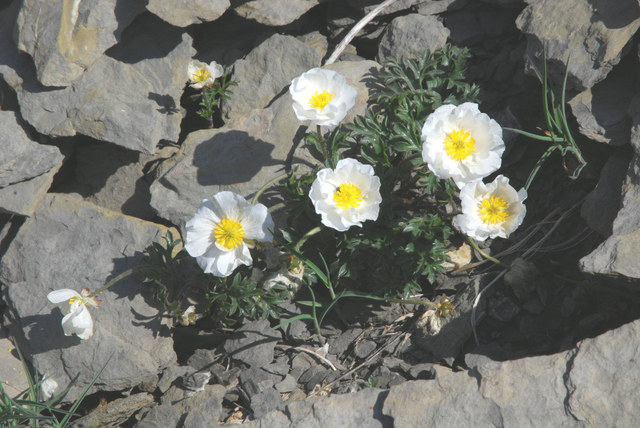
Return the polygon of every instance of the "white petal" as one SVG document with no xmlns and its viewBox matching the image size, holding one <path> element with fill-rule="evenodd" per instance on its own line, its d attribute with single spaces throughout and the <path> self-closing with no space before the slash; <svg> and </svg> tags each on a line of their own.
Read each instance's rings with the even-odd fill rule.
<svg viewBox="0 0 640 428">
<path fill-rule="evenodd" d="M 58 383 L 52 378 L 47 375 L 45 375 L 40 385 L 40 387 L 42 398 L 45 401 L 52 397 L 58 387 Z"/>
<path fill-rule="evenodd" d="M 50 302 L 55 304 L 67 301 L 73 298 L 81 298 L 80 294 L 74 290 L 68 289 L 59 289 L 61 290 L 56 290 L 49 293 L 47 297 Z"/>
<path fill-rule="evenodd" d="M 274 228 L 274 222 L 267 208 L 262 204 L 257 204 L 249 207 L 245 212 L 241 222 L 246 234 L 246 239 L 251 239 L 263 242 L 270 242 L 274 239 L 271 232 Z"/>
<path fill-rule="evenodd" d="M 79 305 L 76 310 L 73 310 L 62 319 L 62 325 L 65 336 L 69 336 L 75 334 L 81 339 L 89 339 L 93 334 L 93 321 L 89 311 L 85 305 Z"/>
</svg>

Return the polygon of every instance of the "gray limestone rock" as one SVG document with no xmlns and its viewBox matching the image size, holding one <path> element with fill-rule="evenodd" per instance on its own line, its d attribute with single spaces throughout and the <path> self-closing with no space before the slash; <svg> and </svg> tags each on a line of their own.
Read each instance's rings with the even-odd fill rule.
<svg viewBox="0 0 640 428">
<path fill-rule="evenodd" d="M 416 12 L 425 15 L 431 15 L 438 14 L 449 11 L 458 10 L 466 5 L 470 0 L 428 0 L 420 3 L 416 6 Z"/>
<path fill-rule="evenodd" d="M 75 182 L 69 184 L 63 189 L 58 188 L 60 192 L 81 194 L 86 200 L 102 207 L 147 220 L 155 219 L 155 213 L 149 205 L 150 199 L 149 185 L 152 179 L 145 173 L 149 167 L 155 165 L 174 154 L 178 149 L 174 146 L 169 145 L 157 151 L 155 155 L 150 155 L 132 151 L 110 144 L 79 144 L 75 151 Z"/>
<path fill-rule="evenodd" d="M 114 143 L 130 149 L 152 154 L 159 140 L 177 141 L 182 117 L 179 100 L 186 82 L 186 69 L 191 56 L 191 37 L 172 28 L 165 28 L 166 24 L 151 15 L 142 20 L 138 20 L 136 27 L 123 33 L 122 41 L 96 60 L 71 86 L 61 89 L 47 89 L 38 83 L 32 66 L 24 62 L 10 45 L 0 39 L 0 65 L 0 72 L 16 91 L 22 115 L 38 132 L 55 137 L 60 136 L 86 135 L 95 139 Z M 0 20 L 10 20 L 13 10 L 9 8 L 5 10 Z"/>
<path fill-rule="evenodd" d="M 204 22 L 210 22 L 217 19 L 229 8 L 230 4 L 229 0 L 150 0 L 145 8 L 165 21 L 171 24 L 179 27 L 183 27 Z"/>
<path fill-rule="evenodd" d="M 233 9 L 235 13 L 244 18 L 254 20 L 262 24 L 270 26 L 281 26 L 291 23 L 299 18 L 309 10 L 324 0 L 249 0 L 240 2 Z"/>
<path fill-rule="evenodd" d="M 624 61 L 613 69 L 606 79 L 589 89 L 578 94 L 569 101 L 572 112 L 578 123 L 580 133 L 590 139 L 615 146 L 628 144 L 630 135 L 631 119 L 628 113 L 628 109 L 635 92 L 636 77 L 640 72 L 635 61 Z"/>
<path fill-rule="evenodd" d="M 269 364 L 273 361 L 275 345 L 282 335 L 278 331 L 270 330 L 270 325 L 267 320 L 249 321 L 234 332 L 232 336 L 226 340 L 223 346 L 225 351 L 232 359 L 243 362 L 249 366 L 260 367 Z"/>
<path fill-rule="evenodd" d="M 188 135 L 177 155 L 167 161 L 161 169 L 168 171 L 151 185 L 151 205 L 160 216 L 181 227 L 192 217 L 203 199 L 210 199 L 213 194 L 223 190 L 232 191 L 247 197 L 253 194 L 266 183 L 280 175 L 292 165 L 308 167 L 315 163 L 305 148 L 298 146 L 308 125 L 296 119 L 292 106 L 291 96 L 287 93 L 276 99 L 267 109 L 256 109 L 247 114 L 230 121 L 223 128 L 196 131 Z M 343 74 L 349 83 L 355 86 L 358 93 L 354 108 L 346 115 L 345 122 L 352 120 L 355 115 L 364 113 L 368 97 L 369 75 L 377 72 L 379 65 L 372 61 L 334 63 L 327 67 Z"/>
<path fill-rule="evenodd" d="M 254 49 L 243 59 L 236 62 L 234 66 L 235 77 L 238 81 L 238 86 L 234 87 L 229 101 L 224 104 L 225 115 L 231 119 L 244 116 L 253 109 L 264 108 L 285 91 L 294 78 L 314 67 L 318 67 L 321 63 L 322 55 L 317 49 L 291 36 L 276 34 L 267 39 Z"/>
<path fill-rule="evenodd" d="M 131 394 L 127 397 L 117 399 L 97 407 L 87 415 L 79 419 L 73 421 L 73 426 L 77 428 L 98 428 L 118 426 L 126 421 L 136 412 L 142 408 L 151 405 L 154 401 L 153 395 L 146 393 Z"/>
<path fill-rule="evenodd" d="M 37 72 L 39 81 L 46 86 L 67 86 L 80 77 L 85 70 L 90 66 L 110 47 L 117 43 L 124 28 L 132 21 L 135 16 L 144 11 L 144 2 L 137 0 L 53 0 L 49 1 L 27 0 L 23 3 L 15 25 L 18 48 L 32 56 Z"/>
<path fill-rule="evenodd" d="M 640 348 L 640 344 L 637 340 L 640 334 L 640 322 L 636 321 L 613 330 L 593 339 L 585 340 L 578 345 L 575 357 L 569 361 L 570 370 L 568 374 L 567 384 L 569 393 L 567 403 L 568 410 L 579 421 L 589 426 L 633 426 L 640 416 L 640 410 L 635 404 L 640 388 L 637 358 Z"/>
<path fill-rule="evenodd" d="M 40 200 L 49 187 L 55 174 L 61 166 L 64 157 L 55 146 L 40 145 L 29 138 L 20 124 L 14 112 L 0 110 L 0 145 L 1 149 L 0 154 L 0 211 L 22 215 L 31 215 Z"/>
<path fill-rule="evenodd" d="M 152 407 L 141 419 L 135 426 L 137 428 L 155 428 L 163 426 L 164 427 L 174 427 L 178 426 L 182 415 L 178 409 L 168 404 L 166 405 L 157 405 Z"/>
<path fill-rule="evenodd" d="M 628 169 L 629 162 L 632 156 L 632 149 L 629 147 L 621 147 L 609 158 L 602 169 L 598 183 L 595 188 L 586 198 L 581 208 L 581 215 L 590 227 L 604 237 L 608 237 L 612 234 L 613 228 L 613 223 L 620 208 L 622 185 Z"/>
<path fill-rule="evenodd" d="M 400 16 L 391 21 L 381 39 L 378 49 L 377 61 L 382 63 L 390 56 L 397 57 L 412 58 L 419 57 L 427 49 L 433 51 L 444 47 L 450 32 L 435 16 L 416 14 L 408 14 L 410 15 Z"/>
<path fill-rule="evenodd" d="M 609 72 L 620 60 L 623 49 L 640 26 L 640 10 L 636 0 L 621 0 L 603 3 L 590 0 L 567 0 L 560 2 L 553 0 L 527 0 L 528 5 L 517 18 L 516 25 L 527 37 L 527 49 L 524 57 L 529 61 L 535 61 L 535 66 L 539 69 L 542 56 L 542 48 L 546 48 L 546 55 L 549 62 L 549 72 L 553 75 L 556 82 L 561 82 L 567 58 L 570 58 L 569 67 L 569 86 L 582 91 L 590 88 L 606 77 Z"/>
<path fill-rule="evenodd" d="M 622 188 L 622 200 L 621 207 L 613 223 L 612 235 L 591 253 L 580 260 L 580 269 L 587 273 L 629 280 L 637 282 L 640 278 L 640 265 L 637 257 L 640 252 L 640 224 L 638 217 L 640 210 L 640 188 L 638 181 L 640 174 L 640 95 L 631 102 L 630 112 L 633 119 L 633 125 L 631 133 L 631 144 L 634 150 L 634 155 L 630 163 Z"/>
<path fill-rule="evenodd" d="M 431 353 L 437 358 L 441 359 L 451 365 L 472 333 L 472 325 L 471 321 L 473 309 L 473 303 L 478 293 L 486 282 L 486 275 L 478 275 L 470 279 L 459 277 L 445 287 L 457 288 L 457 294 L 450 299 L 454 306 L 454 312 L 452 316 L 445 319 L 439 333 L 433 333 L 430 329 L 429 324 L 417 328 L 412 335 L 412 341 L 421 348 Z M 479 300 L 475 316 L 478 321 L 485 311 L 485 298 Z"/>
<path fill-rule="evenodd" d="M 141 251 L 166 233 L 165 227 L 102 209 L 75 197 L 58 194 L 47 194 L 33 215 L 23 225 L 5 253 L 0 264 L 0 279 L 4 285 L 3 292 L 8 309 L 5 315 L 10 321 L 11 334 L 18 339 L 23 352 L 31 358 L 36 369 L 50 376 L 63 388 L 76 379 L 66 398 L 73 401 L 89 381 L 107 364 L 105 369 L 93 390 L 122 390 L 144 383 L 156 382 L 160 369 L 175 360 L 172 340 L 160 314 L 162 309 L 152 301 L 149 291 L 133 276 L 126 277 L 101 294 L 101 307 L 89 309 L 94 321 L 94 336 L 84 341 L 75 336 L 64 336 L 61 324 L 62 316 L 60 309 L 47 301 L 47 294 L 56 289 L 69 288 L 78 291 L 86 287 L 95 292 L 108 281 L 135 265 Z"/>
</svg>

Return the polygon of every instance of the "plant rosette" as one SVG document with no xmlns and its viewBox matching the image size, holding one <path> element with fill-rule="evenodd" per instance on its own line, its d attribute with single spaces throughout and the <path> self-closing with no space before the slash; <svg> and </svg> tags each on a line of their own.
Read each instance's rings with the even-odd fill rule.
<svg viewBox="0 0 640 428">
<path fill-rule="evenodd" d="M 362 222 L 368 220 L 376 220 L 379 213 L 379 206 L 382 200 L 380 192 L 380 179 L 374 175 L 374 170 L 372 166 L 363 164 L 354 159 L 346 158 L 338 162 L 335 169 L 326 168 L 319 171 L 310 189 L 309 196 L 315 208 L 316 213 L 320 214 L 322 224 L 339 231 L 345 231 L 352 226 L 362 227 Z"/>
<path fill-rule="evenodd" d="M 501 165 L 501 157 L 505 149 L 502 137 L 502 129 L 498 123 L 487 115 L 479 111 L 478 104 L 469 102 L 456 106 L 449 104 L 441 106 L 428 116 L 422 130 L 422 156 L 431 171 L 440 179 L 452 178 L 459 188 L 472 181 L 484 178 L 499 169 Z"/>
<path fill-rule="evenodd" d="M 188 66 L 188 70 L 189 82 L 193 88 L 200 89 L 206 86 L 212 86 L 217 78 L 223 75 L 224 71 L 222 66 L 213 61 L 209 64 L 196 60 L 191 60 Z"/>
<path fill-rule="evenodd" d="M 462 214 L 457 215 L 453 220 L 453 225 L 472 238 L 479 241 L 497 237 L 506 238 L 521 225 L 526 213 L 526 208 L 523 202 L 527 197 L 527 191 L 523 188 L 517 191 L 509 184 L 509 179 L 499 174 L 492 183 L 486 184 L 479 180 L 465 185 L 460 192 Z"/>
<path fill-rule="evenodd" d="M 203 200 L 194 217 L 186 223 L 186 238 L 184 248 L 192 256 L 196 258 L 198 264 L 205 272 L 220 277 L 229 276 L 240 264 L 250 266 L 253 262 L 250 251 L 254 246 L 255 242 L 271 242 L 273 238 L 271 231 L 274 227 L 274 222 L 266 207 L 260 204 L 251 205 L 245 198 L 230 191 L 222 191 L 213 196 L 212 200 Z"/>
<path fill-rule="evenodd" d="M 93 334 L 94 323 L 87 306 L 98 307 L 101 301 L 92 296 L 88 288 L 84 288 L 80 293 L 71 289 L 61 289 L 50 292 L 47 297 L 51 303 L 58 304 L 68 300 L 68 310 L 63 308 L 63 313 L 66 313 L 61 322 L 65 336 L 70 336 L 74 334 L 84 340 L 89 339 Z"/>
<path fill-rule="evenodd" d="M 354 106 L 357 93 L 356 89 L 348 84 L 344 76 L 334 71 L 318 68 L 314 68 L 293 79 L 290 85 L 289 90 L 293 100 L 293 110 L 300 121 L 310 120 L 312 125 L 326 126 L 332 128 L 337 126 L 344 118 L 349 110 Z"/>
</svg>

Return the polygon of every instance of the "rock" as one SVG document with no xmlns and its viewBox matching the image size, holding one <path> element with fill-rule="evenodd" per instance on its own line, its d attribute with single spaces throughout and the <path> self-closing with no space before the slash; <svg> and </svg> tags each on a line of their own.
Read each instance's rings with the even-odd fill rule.
<svg viewBox="0 0 640 428">
<path fill-rule="evenodd" d="M 478 275 L 470 279 L 461 277 L 455 278 L 453 282 L 442 286 L 449 289 L 453 288 L 458 290 L 455 296 L 450 299 L 455 307 L 453 315 L 445 319 L 440 331 L 435 334 L 429 331 L 429 326 L 419 327 L 412 333 L 412 340 L 415 345 L 433 354 L 436 358 L 441 359 L 450 365 L 461 352 L 462 348 L 472 332 L 471 320 L 474 301 L 485 280 L 485 275 Z M 475 315 L 477 321 L 484 312 L 485 299 L 480 299 Z"/>
<path fill-rule="evenodd" d="M 293 79 L 312 68 L 320 65 L 322 56 L 317 49 L 291 36 L 275 34 L 263 42 L 249 53 L 244 59 L 237 61 L 234 66 L 236 80 L 238 80 L 238 86 L 234 87 L 231 97 L 224 105 L 225 116 L 232 119 L 244 116 L 249 113 L 252 109 L 263 108 L 273 102 L 275 98 L 284 93 Z"/>
<path fill-rule="evenodd" d="M 392 417 L 396 426 L 537 426 L 542 419 L 549 426 L 597 426 L 603 423 L 612 423 L 617 426 L 628 426 L 638 415 L 632 404 L 637 386 L 637 374 L 634 361 L 638 351 L 636 338 L 640 328 L 640 322 L 636 321 L 595 338 L 581 341 L 574 350 L 554 355 L 533 357 L 510 361 L 498 362 L 485 357 L 466 358 L 471 370 L 465 373 L 438 374 L 437 381 L 413 381 L 392 387 L 384 404 L 383 413 Z"/>
<path fill-rule="evenodd" d="M 274 410 L 280 410 L 284 408 L 284 403 L 279 392 L 272 387 L 269 387 L 250 397 L 250 403 L 252 412 L 254 418 L 259 418 Z"/>
<path fill-rule="evenodd" d="M 289 425 L 269 425 L 261 424 L 260 427 L 292 426 L 322 426 L 376 428 L 390 428 L 394 425 L 392 419 L 382 413 L 382 408 L 387 392 L 372 388 L 368 388 L 351 394 L 338 394 L 325 397 L 308 399 L 287 405 L 284 412 L 289 418 Z M 277 412 L 272 412 L 268 416 L 273 415 Z"/>
<path fill-rule="evenodd" d="M 581 214 L 591 229 L 595 230 L 604 237 L 609 237 L 613 231 L 613 223 L 620 208 L 621 202 L 621 193 L 622 187 L 628 168 L 629 162 L 632 156 L 632 150 L 628 147 L 621 147 L 614 152 L 612 156 L 608 159 L 601 171 L 599 180 L 595 188 L 586 198 L 581 208 Z"/>
<path fill-rule="evenodd" d="M 411 8 L 414 5 L 432 1 L 430 0 L 398 0 L 396 1 L 379 12 L 378 16 L 383 16 L 391 14 Z M 368 14 L 382 2 L 367 0 L 347 0 L 347 3 L 352 7 L 359 10 L 363 14 Z"/>
<path fill-rule="evenodd" d="M 354 353 L 358 358 L 365 359 L 377 349 L 377 345 L 374 341 L 368 340 L 361 340 L 355 344 L 354 349 Z"/>
<path fill-rule="evenodd" d="M 156 428 L 161 426 L 172 427 L 177 427 L 181 418 L 181 414 L 178 409 L 170 405 L 156 405 L 151 408 L 141 419 L 135 426 L 137 428 Z"/>
<path fill-rule="evenodd" d="M 631 119 L 628 113 L 628 109 L 635 92 L 634 88 L 635 82 L 634 76 L 640 74 L 635 57 L 633 61 L 625 61 L 614 68 L 607 78 L 593 87 L 576 95 L 568 102 L 579 125 L 579 130 L 581 134 L 592 140 L 616 146 L 628 144 L 630 135 Z"/>
<path fill-rule="evenodd" d="M 410 14 L 395 18 L 387 27 L 380 41 L 376 60 L 380 63 L 384 63 L 389 56 L 397 57 L 414 58 L 421 56 L 427 48 L 432 52 L 445 46 L 450 31 L 434 16 L 428 16 L 417 14 Z"/>
<path fill-rule="evenodd" d="M 12 343 L 8 338 L 7 332 L 4 328 L 0 328 L 0 381 L 4 390 L 10 397 L 15 398 L 21 393 L 29 388 L 29 384 L 27 378 L 23 365 Z"/>
<path fill-rule="evenodd" d="M 258 367 L 253 366 L 242 372 L 239 379 L 240 385 L 249 397 L 250 397 L 272 387 L 277 383 L 283 380 L 283 376 L 270 373 Z"/>
<path fill-rule="evenodd" d="M 497 292 L 488 298 L 487 306 L 488 306 L 487 314 L 493 318 L 503 322 L 508 322 L 513 320 L 520 312 L 520 307 L 507 296 L 499 292 Z"/>
<path fill-rule="evenodd" d="M 132 151 L 110 144 L 78 144 L 74 152 L 75 166 L 75 181 L 66 184 L 63 188 L 59 187 L 55 191 L 69 193 L 77 193 L 81 195 L 88 201 L 105 208 L 147 220 L 155 220 L 155 213 L 150 206 L 150 193 L 149 189 L 151 178 L 147 178 L 146 170 L 174 154 L 178 149 L 173 146 L 169 145 L 157 151 L 156 155 L 148 155 Z"/>
<path fill-rule="evenodd" d="M 230 4 L 229 0 L 181 0 L 177 2 L 174 0 L 150 0 L 146 7 L 149 11 L 170 24 L 180 27 L 185 27 L 194 24 L 213 21 L 217 19 L 229 8 Z"/>
<path fill-rule="evenodd" d="M 15 25 L 18 49 L 27 53 L 33 58 L 39 81 L 46 86 L 67 86 L 77 79 L 110 47 L 118 41 L 123 30 L 132 21 L 134 17 L 144 11 L 144 5 L 140 1 L 117 0 L 92 0 L 78 1 L 56 0 L 43 2 L 34 0 L 28 0 L 23 3 Z"/>
<path fill-rule="evenodd" d="M 55 137 L 82 134 L 98 140 L 111 142 L 126 148 L 151 154 L 160 140 L 177 141 L 183 116 L 179 105 L 186 78 L 187 65 L 191 57 L 191 37 L 174 29 L 165 28 L 166 24 L 151 15 L 145 16 L 131 29 L 123 33 L 121 42 L 95 61 L 71 86 L 61 89 L 46 89 L 38 83 L 32 66 L 21 61 L 15 52 L 2 52 L 7 59 L 6 66 L 0 66 L 0 73 L 10 75 L 7 81 L 16 91 L 24 119 L 41 133 Z M 1 18 L 11 18 L 10 7 Z M 4 44 L 0 49 L 12 49 Z"/>
<path fill-rule="evenodd" d="M 336 339 L 329 341 L 329 352 L 337 356 L 341 356 L 346 353 L 350 346 L 352 346 L 357 337 L 363 332 L 363 329 L 358 327 L 354 327 L 344 330 Z"/>
<path fill-rule="evenodd" d="M 62 389 L 75 380 L 65 400 L 74 401 L 92 378 L 107 364 L 93 390 L 115 391 L 157 381 L 159 370 L 176 359 L 172 341 L 159 313 L 161 305 L 153 306 L 150 291 L 132 276 L 125 278 L 101 294 L 102 303 L 100 308 L 91 308 L 90 312 L 94 320 L 94 336 L 87 340 L 63 335 L 60 309 L 48 302 L 46 296 L 53 289 L 69 288 L 77 290 L 87 287 L 94 292 L 108 281 L 136 264 L 141 250 L 166 234 L 166 227 L 125 216 L 103 209 L 72 196 L 47 194 L 32 217 L 26 220 L 4 255 L 0 264 L 0 279 L 4 285 L 3 294 L 8 306 L 5 316 L 10 320 L 10 329 L 25 355 L 30 356 L 34 366 L 40 373 L 48 373 Z"/>
<path fill-rule="evenodd" d="M 235 332 L 230 338 L 226 340 L 223 346 L 226 353 L 233 359 L 254 367 L 260 367 L 269 364 L 273 361 L 276 342 L 282 337 L 278 331 L 270 330 L 270 325 L 267 320 L 249 321 L 238 329 Z"/>
<path fill-rule="evenodd" d="M 299 18 L 310 9 L 318 5 L 323 0 L 247 0 L 233 7 L 233 11 L 240 16 L 244 18 L 254 20 L 262 24 L 270 26 L 282 26 L 293 22 Z"/>
<path fill-rule="evenodd" d="M 226 388 L 220 385 L 205 385 L 201 391 L 196 392 L 192 390 L 180 388 L 174 385 L 170 388 L 168 392 L 161 397 L 161 402 L 162 406 L 170 406 L 176 412 L 181 415 L 181 419 L 186 418 L 188 414 L 199 411 L 208 422 L 202 426 L 215 426 L 222 411 L 222 401 L 226 391 Z M 161 424 L 160 426 L 179 426 Z"/>
<path fill-rule="evenodd" d="M 634 404 L 638 389 L 637 357 L 640 347 L 637 339 L 640 332 L 640 322 L 635 321 L 592 339 L 585 340 L 578 345 L 575 357 L 568 362 L 569 373 L 566 381 L 568 390 L 566 403 L 568 412 L 580 422 L 593 426 L 608 424 L 616 426 L 631 426 L 640 416 L 640 410 Z"/>
<path fill-rule="evenodd" d="M 621 207 L 613 223 L 612 235 L 591 253 L 580 260 L 580 268 L 583 272 L 608 277 L 630 280 L 640 280 L 640 266 L 637 262 L 637 255 L 640 250 L 640 228 L 638 218 L 640 211 L 640 186 L 637 185 L 640 175 L 640 95 L 633 100 L 630 110 L 633 121 L 633 125 L 631 133 L 631 144 L 634 150 L 634 155 L 629 166 L 622 188 L 622 202 Z"/>
<path fill-rule="evenodd" d="M 147 393 L 132 394 L 127 397 L 117 399 L 106 404 L 97 407 L 87 415 L 73 421 L 73 426 L 79 428 L 100 428 L 105 427 L 118 426 L 129 419 L 133 414 L 142 408 L 153 403 L 154 399 L 152 395 Z"/>
<path fill-rule="evenodd" d="M 14 112 L 0 110 L 0 146 L 2 150 L 0 154 L 0 211 L 27 216 L 31 214 L 51 185 L 54 176 L 61 166 L 64 157 L 55 146 L 42 145 L 37 143 L 29 138 L 20 124 Z"/>
<path fill-rule="evenodd" d="M 203 199 L 223 190 L 233 191 L 246 197 L 255 193 L 266 183 L 280 175 L 294 164 L 305 168 L 316 163 L 304 147 L 298 147 L 307 126 L 295 117 L 289 93 L 276 99 L 268 108 L 254 110 L 229 122 L 221 128 L 196 131 L 189 134 L 177 155 L 167 161 L 167 165 L 162 168 L 168 171 L 151 185 L 151 205 L 160 216 L 181 227 L 192 217 Z M 346 115 L 345 122 L 352 120 L 354 116 L 364 112 L 370 83 L 366 76 L 376 72 L 380 65 L 371 61 L 335 63 L 328 67 L 343 74 L 349 83 L 355 86 L 358 92 L 354 108 Z"/>
<path fill-rule="evenodd" d="M 527 0 L 528 5 L 517 18 L 516 25 L 527 37 L 528 42 L 525 57 L 528 61 L 535 61 L 535 66 L 541 71 L 540 63 L 544 46 L 549 64 L 548 69 L 555 82 L 562 82 L 567 58 L 570 58 L 568 85 L 581 91 L 591 88 L 606 77 L 609 72 L 620 60 L 623 49 L 640 26 L 640 11 L 636 0 L 622 0 L 609 3 L 600 7 L 590 0 L 572 0 L 560 2 L 553 0 Z"/>
<path fill-rule="evenodd" d="M 446 15 L 445 25 L 450 31 L 449 37 L 454 43 L 469 45 L 481 40 L 485 36 L 485 32 L 479 20 L 479 11 L 475 8 L 467 8 L 452 12 Z"/>
<path fill-rule="evenodd" d="M 424 15 L 430 15 L 439 14 L 444 12 L 458 10 L 465 6 L 470 0 L 437 0 L 435 1 L 430 0 L 419 3 L 416 8 L 417 13 Z"/>
</svg>

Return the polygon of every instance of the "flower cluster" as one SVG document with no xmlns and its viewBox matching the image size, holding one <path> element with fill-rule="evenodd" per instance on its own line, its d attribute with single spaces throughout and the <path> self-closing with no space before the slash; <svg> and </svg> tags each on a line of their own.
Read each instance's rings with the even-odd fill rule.
<svg viewBox="0 0 640 428">
<path fill-rule="evenodd" d="M 427 119 L 422 130 L 422 155 L 429 168 L 438 178 L 445 179 L 452 178 L 460 189 L 462 214 L 456 216 L 453 222 L 462 232 L 479 241 L 497 237 L 507 238 L 522 222 L 526 212 L 523 202 L 528 195 L 525 189 L 517 191 L 509 184 L 509 180 L 501 175 L 487 186 L 481 180 L 499 169 L 501 165 L 501 157 L 505 148 L 502 138 L 502 128 L 492 119 L 480 111 L 476 103 L 464 103 L 458 106 L 447 104 L 436 109 Z"/>
</svg>

